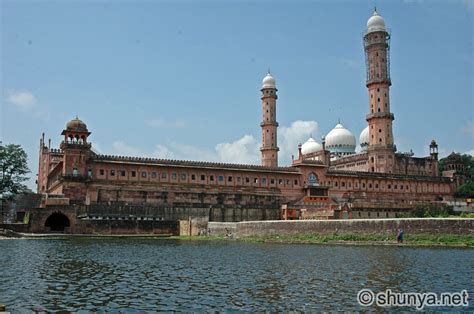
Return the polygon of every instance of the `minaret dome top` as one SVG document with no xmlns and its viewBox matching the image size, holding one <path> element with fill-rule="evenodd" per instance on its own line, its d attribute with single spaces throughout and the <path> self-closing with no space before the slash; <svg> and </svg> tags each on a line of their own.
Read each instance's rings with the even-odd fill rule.
<svg viewBox="0 0 474 314">
<path fill-rule="evenodd" d="M 367 32 L 385 31 L 385 22 L 382 16 L 378 14 L 378 13 L 375 9 L 374 12 L 372 16 L 369 19 L 367 23 Z"/>
<path fill-rule="evenodd" d="M 274 77 L 268 72 L 266 76 L 264 78 L 262 82 L 262 89 L 268 88 L 272 88 L 275 89 L 276 87 L 276 83 Z"/>
</svg>

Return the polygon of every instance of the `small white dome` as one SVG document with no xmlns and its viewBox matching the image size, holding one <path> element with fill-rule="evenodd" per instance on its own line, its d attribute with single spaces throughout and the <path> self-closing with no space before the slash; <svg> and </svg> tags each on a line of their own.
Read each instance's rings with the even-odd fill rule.
<svg viewBox="0 0 474 314">
<path fill-rule="evenodd" d="M 367 23 L 367 32 L 384 31 L 385 31 L 385 23 L 383 17 L 378 14 L 377 11 L 374 10 L 374 12 L 372 16 L 369 19 Z"/>
<path fill-rule="evenodd" d="M 359 142 L 360 140 L 360 144 L 368 144 L 369 142 L 369 126 L 368 126 L 360 133 Z"/>
<path fill-rule="evenodd" d="M 275 80 L 271 74 L 269 72 L 264 78 L 262 82 L 262 88 L 276 88 L 276 84 Z"/>
<path fill-rule="evenodd" d="M 322 150 L 323 149 L 322 145 L 318 143 L 311 137 L 302 145 L 301 153 L 304 155 L 317 152 Z"/>
<path fill-rule="evenodd" d="M 348 153 L 355 152 L 356 141 L 354 135 L 339 122 L 326 136 L 326 147 L 329 151 L 334 152 L 344 152 Z"/>
<path fill-rule="evenodd" d="M 364 149 L 369 145 L 369 126 L 367 126 L 360 134 L 360 135 L 359 139 L 361 148 Z"/>
</svg>

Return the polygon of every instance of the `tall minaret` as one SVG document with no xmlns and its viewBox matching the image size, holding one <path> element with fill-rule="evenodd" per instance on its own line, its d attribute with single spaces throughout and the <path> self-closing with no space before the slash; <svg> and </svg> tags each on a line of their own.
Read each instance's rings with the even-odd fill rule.
<svg viewBox="0 0 474 314">
<path fill-rule="evenodd" d="M 262 99 L 263 120 L 260 125 L 262 129 L 262 145 L 260 149 L 262 157 L 262 165 L 267 166 L 274 167 L 278 166 L 278 153 L 279 149 L 277 146 L 277 132 L 278 122 L 276 122 L 276 111 L 277 89 L 275 84 L 275 80 L 271 75 L 269 71 L 263 80 L 261 90 L 262 94 L 261 101 Z"/>
<path fill-rule="evenodd" d="M 378 172 L 391 173 L 393 169 L 395 148 L 392 130 L 392 122 L 395 116 L 390 112 L 389 91 L 389 87 L 391 86 L 389 56 L 389 44 L 390 34 L 386 31 L 384 19 L 374 10 L 373 14 L 369 19 L 367 23 L 367 30 L 364 36 L 364 47 L 366 59 L 366 85 L 368 89 L 369 99 L 369 113 L 366 118 L 369 126 L 369 144 L 367 149 L 369 156 L 369 166 L 368 170 L 372 172 Z"/>
</svg>

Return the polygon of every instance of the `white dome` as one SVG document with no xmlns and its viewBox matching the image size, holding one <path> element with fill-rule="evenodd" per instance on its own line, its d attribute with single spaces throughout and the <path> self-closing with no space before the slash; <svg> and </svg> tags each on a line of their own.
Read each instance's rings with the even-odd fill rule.
<svg viewBox="0 0 474 314">
<path fill-rule="evenodd" d="M 318 143 L 311 137 L 302 145 L 301 153 L 304 155 L 317 152 L 322 150 L 323 149 L 322 145 Z"/>
<path fill-rule="evenodd" d="M 385 23 L 383 17 L 378 14 L 377 11 L 374 11 L 373 15 L 370 17 L 367 23 L 367 32 L 384 31 L 385 31 Z"/>
<path fill-rule="evenodd" d="M 369 126 L 367 126 L 360 134 L 359 139 L 361 150 L 362 152 L 366 151 L 369 145 Z"/>
<path fill-rule="evenodd" d="M 325 137 L 326 143 L 326 148 L 332 152 L 345 152 L 349 153 L 351 152 L 355 152 L 356 141 L 354 135 L 339 122 Z"/>
<path fill-rule="evenodd" d="M 366 145 L 370 144 L 369 143 L 369 126 L 367 126 L 360 134 L 359 141 L 361 146 L 365 144 Z"/>
<path fill-rule="evenodd" d="M 264 78 L 262 82 L 262 88 L 276 88 L 276 84 L 275 80 L 271 74 L 269 72 Z"/>
</svg>

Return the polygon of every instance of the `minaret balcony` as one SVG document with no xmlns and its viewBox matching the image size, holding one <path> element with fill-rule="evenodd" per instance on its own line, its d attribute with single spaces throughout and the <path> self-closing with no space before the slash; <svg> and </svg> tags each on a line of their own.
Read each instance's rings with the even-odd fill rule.
<svg viewBox="0 0 474 314">
<path fill-rule="evenodd" d="M 368 80 L 366 80 L 366 85 L 367 87 L 372 84 L 379 83 L 387 83 L 389 87 L 390 85 L 391 87 L 391 81 L 390 77 L 386 76 L 388 77 L 374 78 L 372 78 Z"/>
<path fill-rule="evenodd" d="M 278 96 L 275 94 L 265 94 L 261 96 L 261 100 L 263 100 L 267 98 L 278 99 Z"/>
<path fill-rule="evenodd" d="M 369 41 L 369 43 L 382 41 L 385 42 L 389 40 L 390 39 L 391 29 L 384 29 L 386 30 L 370 31 L 366 30 L 364 33 L 364 43 Z"/>
<path fill-rule="evenodd" d="M 278 122 L 274 121 L 264 121 L 260 123 L 261 128 L 262 127 L 267 126 L 273 126 L 277 127 L 279 126 Z"/>
<path fill-rule="evenodd" d="M 368 152 L 375 150 L 385 150 L 396 151 L 396 145 L 392 144 L 369 144 L 368 148 Z"/>
<path fill-rule="evenodd" d="M 387 118 L 391 120 L 394 120 L 394 114 L 389 112 L 375 112 L 377 113 L 373 113 L 366 115 L 366 120 L 368 121 L 375 118 Z"/>
<path fill-rule="evenodd" d="M 279 147 L 265 146 L 261 146 L 260 149 L 260 151 L 264 151 L 268 150 L 277 151 L 277 152 L 279 151 Z"/>
</svg>

